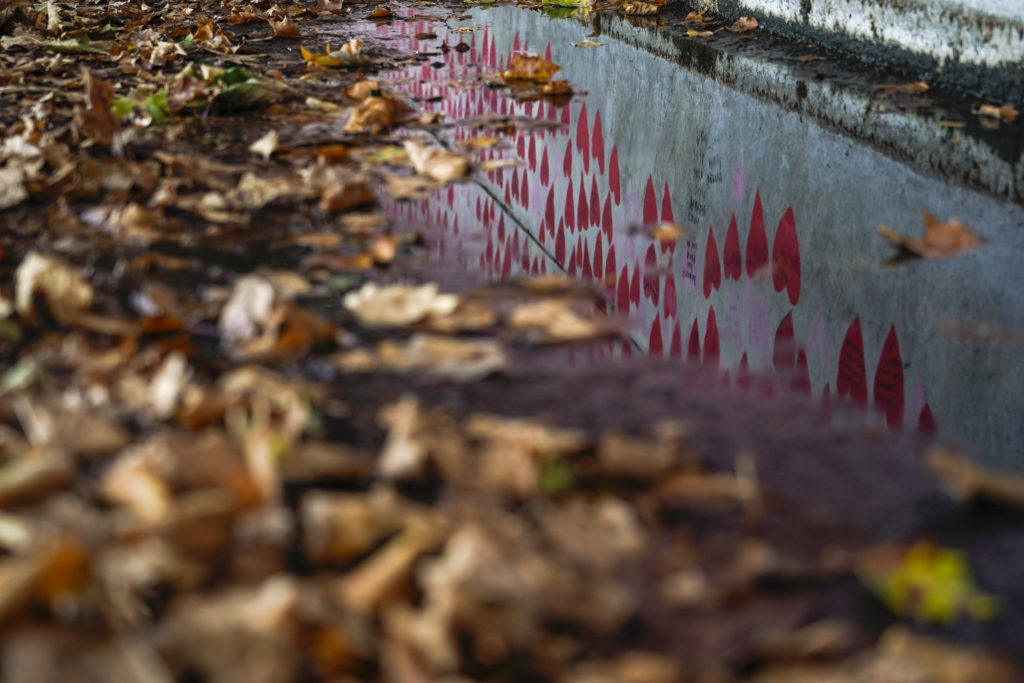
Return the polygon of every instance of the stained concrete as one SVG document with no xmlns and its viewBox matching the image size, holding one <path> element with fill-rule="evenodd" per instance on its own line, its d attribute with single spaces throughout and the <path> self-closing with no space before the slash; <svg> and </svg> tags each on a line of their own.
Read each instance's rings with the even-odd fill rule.
<svg viewBox="0 0 1024 683">
<path fill-rule="evenodd" d="M 810 40 L 854 54 L 866 60 L 895 65 L 930 82 L 1003 101 L 1018 102 L 1024 99 L 1024 4 L 1016 0 L 696 0 L 690 4 L 730 16 L 753 15 L 760 19 L 771 29 L 789 36 Z"/>
</svg>

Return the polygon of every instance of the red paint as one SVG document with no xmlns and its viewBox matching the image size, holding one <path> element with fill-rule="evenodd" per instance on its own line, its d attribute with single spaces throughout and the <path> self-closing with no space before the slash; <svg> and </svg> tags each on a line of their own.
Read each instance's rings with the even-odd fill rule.
<svg viewBox="0 0 1024 683">
<path fill-rule="evenodd" d="M 590 193 L 590 202 L 589 209 L 590 221 L 596 226 L 601 216 L 601 206 L 599 193 L 595 174 L 592 178 Z"/>
<path fill-rule="evenodd" d="M 600 279 L 602 275 L 602 270 L 604 266 L 603 247 L 601 240 L 599 239 L 595 241 L 592 263 L 593 263 L 593 269 L 592 276 L 596 279 Z"/>
<path fill-rule="evenodd" d="M 768 255 L 767 240 L 761 200 L 759 190 L 756 191 L 755 198 L 746 250 L 746 268 L 748 277 L 752 277 L 768 264 Z"/>
<path fill-rule="evenodd" d="M 521 180 L 520 195 L 520 201 L 524 207 L 529 207 L 529 189 L 528 180 L 529 176 L 524 169 Z"/>
<path fill-rule="evenodd" d="M 662 222 L 674 224 L 675 222 L 669 187 L 667 181 L 664 187 L 661 208 L 661 220 Z"/>
<path fill-rule="evenodd" d="M 811 391 L 811 383 L 806 353 L 804 349 L 800 349 L 797 354 L 796 369 L 791 385 L 793 390 L 798 393 L 810 395 Z"/>
<path fill-rule="evenodd" d="M 552 187 L 549 192 L 545 208 L 544 219 L 550 230 L 553 227 L 555 222 L 555 189 Z"/>
<path fill-rule="evenodd" d="M 875 403 L 886 415 L 887 423 L 892 429 L 902 425 L 904 409 L 904 375 L 898 340 L 894 325 L 892 325 L 884 343 L 875 374 L 873 391 Z"/>
<path fill-rule="evenodd" d="M 713 361 L 717 364 L 720 355 L 719 346 L 719 337 L 715 312 L 713 306 L 709 308 L 704 338 L 703 351 L 703 362 L 708 363 Z"/>
<path fill-rule="evenodd" d="M 848 329 L 840 350 L 836 392 L 839 397 L 848 395 L 859 405 L 867 405 L 867 389 L 863 342 L 859 317 L 855 317 Z"/>
<path fill-rule="evenodd" d="M 705 257 L 703 276 L 703 291 L 705 298 L 709 298 L 712 290 L 720 288 L 722 275 L 717 245 L 714 235 L 713 226 L 709 226 Z"/>
<path fill-rule="evenodd" d="M 614 197 L 615 204 L 618 205 L 621 200 L 621 194 L 620 175 L 617 150 L 617 146 L 613 146 L 609 162 L 609 189 Z"/>
<path fill-rule="evenodd" d="M 567 187 L 565 202 L 563 210 L 563 217 L 566 225 L 569 229 L 574 231 L 576 227 L 575 222 L 575 214 L 573 200 L 573 185 L 571 179 Z"/>
<path fill-rule="evenodd" d="M 698 322 L 694 318 L 688 342 L 687 359 L 692 360 L 699 360 L 701 352 L 700 343 Z"/>
<path fill-rule="evenodd" d="M 653 322 L 649 336 L 649 353 L 656 354 L 663 354 L 663 344 L 661 328 L 659 320 L 656 317 Z"/>
<path fill-rule="evenodd" d="M 547 186 L 550 181 L 550 174 L 547 148 L 545 146 L 542 155 L 540 170 L 540 178 L 542 185 Z"/>
<path fill-rule="evenodd" d="M 670 357 L 677 358 L 682 357 L 682 352 L 681 331 L 679 323 L 672 324 L 672 334 L 669 352 Z"/>
<path fill-rule="evenodd" d="M 658 218 L 657 213 L 657 201 L 652 177 L 649 176 L 646 186 L 643 203 L 643 221 L 644 225 L 651 225 L 657 222 Z"/>
<path fill-rule="evenodd" d="M 545 54 L 545 58 L 547 61 L 551 61 L 552 55 L 551 47 L 551 43 L 548 43 L 546 47 Z"/>
<path fill-rule="evenodd" d="M 590 221 L 589 210 L 589 204 L 585 189 L 584 181 L 581 178 L 577 206 L 577 224 L 580 230 L 582 230 L 589 226 Z"/>
<path fill-rule="evenodd" d="M 742 258 L 740 250 L 737 220 L 734 213 L 732 214 L 726 236 L 723 254 L 723 266 L 725 277 L 738 281 L 742 273 Z"/>
<path fill-rule="evenodd" d="M 629 278 L 625 264 L 618 279 L 616 297 L 618 311 L 624 313 L 629 310 Z"/>
<path fill-rule="evenodd" d="M 675 317 L 677 314 L 677 298 L 675 281 L 673 276 L 670 274 L 666 276 L 665 283 L 663 301 L 663 313 L 666 318 Z"/>
<path fill-rule="evenodd" d="M 564 265 L 566 254 L 565 231 L 563 221 L 559 221 L 558 229 L 555 238 L 555 258 L 558 263 Z"/>
<path fill-rule="evenodd" d="M 791 311 L 781 321 L 776 331 L 773 352 L 773 364 L 777 372 L 790 371 L 795 365 L 794 330 Z"/>
<path fill-rule="evenodd" d="M 616 264 L 615 248 L 614 245 L 609 245 L 604 274 L 607 286 L 614 286 L 615 282 Z"/>
<path fill-rule="evenodd" d="M 603 134 L 600 110 L 595 115 L 595 117 L 592 134 L 591 147 L 591 151 L 592 157 L 597 163 L 600 173 L 604 175 L 605 169 Z"/>
<path fill-rule="evenodd" d="M 937 425 L 931 410 L 929 404 L 925 403 L 918 420 L 918 431 L 925 434 L 935 434 L 937 430 Z"/>
<path fill-rule="evenodd" d="M 636 267 L 634 270 L 631 282 L 630 283 L 630 303 L 634 306 L 639 305 L 640 299 L 640 268 Z"/>
<path fill-rule="evenodd" d="M 572 173 L 572 146 L 571 142 L 567 142 L 563 162 L 563 173 L 565 178 L 570 178 Z"/>
<path fill-rule="evenodd" d="M 581 108 L 577 123 L 577 131 L 576 144 L 577 148 L 580 153 L 585 173 L 589 173 L 590 158 L 589 141 L 588 118 L 585 102 Z"/>
<path fill-rule="evenodd" d="M 527 157 L 530 171 L 533 172 L 536 170 L 537 159 L 536 146 L 536 136 L 531 135 L 530 138 Z"/>
<path fill-rule="evenodd" d="M 773 283 L 775 290 L 780 292 L 786 290 L 791 304 L 795 306 L 799 299 L 801 283 L 801 269 L 798 243 L 793 208 L 789 207 L 780 220 L 774 240 L 772 252 L 772 267 Z"/>
<path fill-rule="evenodd" d="M 610 241 L 612 240 L 613 230 L 613 225 L 611 201 L 610 193 L 605 199 L 604 205 L 601 215 L 601 224 L 602 230 L 606 238 Z"/>
<path fill-rule="evenodd" d="M 589 248 L 590 247 L 584 246 L 583 253 L 583 257 L 581 271 L 581 277 L 588 280 L 593 279 L 593 273 Z"/>
<path fill-rule="evenodd" d="M 653 244 L 650 244 L 646 253 L 643 280 L 643 288 L 644 296 L 656 306 L 658 305 L 659 289 L 659 285 L 657 271 L 657 255 Z"/>
</svg>

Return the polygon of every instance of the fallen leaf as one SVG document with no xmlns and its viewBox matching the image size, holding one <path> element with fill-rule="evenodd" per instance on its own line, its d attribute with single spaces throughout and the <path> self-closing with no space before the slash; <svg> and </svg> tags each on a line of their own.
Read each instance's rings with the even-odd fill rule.
<svg viewBox="0 0 1024 683">
<path fill-rule="evenodd" d="M 368 96 L 354 109 L 344 127 L 345 132 L 372 134 L 370 135 L 378 135 L 389 132 L 396 123 L 396 117 L 399 112 L 405 111 L 405 107 L 394 98 L 383 96 Z"/>
<path fill-rule="evenodd" d="M 393 12 L 390 6 L 381 4 L 370 13 L 369 17 L 372 19 L 385 19 L 393 16 Z"/>
<path fill-rule="evenodd" d="M 250 145 L 249 150 L 261 156 L 267 161 L 277 148 L 279 140 L 276 130 L 271 130 Z"/>
<path fill-rule="evenodd" d="M 962 455 L 945 448 L 935 446 L 926 451 L 924 460 L 929 469 L 945 483 L 954 497 L 960 500 L 982 499 L 1024 508 L 1024 475 L 994 470 L 985 467 Z"/>
<path fill-rule="evenodd" d="M 485 339 L 464 340 L 434 335 L 418 334 L 403 343 L 387 341 L 381 343 L 377 349 L 377 361 L 382 368 L 401 373 L 421 373 L 429 376 L 462 382 L 478 380 L 506 367 L 505 351 L 497 341 Z"/>
<path fill-rule="evenodd" d="M 562 300 L 545 300 L 517 306 L 508 317 L 508 323 L 514 328 L 531 331 L 539 334 L 548 341 L 577 341 L 594 338 L 611 332 L 610 326 L 604 325 L 582 316 L 572 309 L 569 302 Z"/>
<path fill-rule="evenodd" d="M 926 83 L 922 81 L 912 83 L 876 85 L 872 87 L 872 91 L 880 93 L 884 95 L 911 95 L 924 93 L 930 90 L 930 86 Z"/>
<path fill-rule="evenodd" d="M 594 48 L 599 47 L 604 45 L 603 43 L 584 39 L 584 40 L 577 42 L 570 43 L 573 47 L 584 48 Z"/>
<path fill-rule="evenodd" d="M 757 19 L 752 17 L 744 16 L 736 20 L 734 23 L 727 27 L 727 30 L 737 33 L 748 32 L 757 29 L 759 25 Z"/>
<path fill-rule="evenodd" d="M 1018 110 L 1009 104 L 1005 104 L 1001 106 L 986 104 L 982 104 L 973 109 L 976 115 L 998 119 L 1010 123 L 1014 122 L 1017 118 L 1019 114 Z"/>
<path fill-rule="evenodd" d="M 621 11 L 625 14 L 629 15 L 648 16 L 658 14 L 666 3 L 667 0 L 656 0 L 649 2 L 641 0 L 628 0 L 621 5 Z"/>
<path fill-rule="evenodd" d="M 431 283 L 418 286 L 395 284 L 381 287 L 372 282 L 368 282 L 361 288 L 345 295 L 344 304 L 364 325 L 384 327 L 399 327 L 411 325 L 432 317 L 441 317 L 449 315 L 457 309 L 459 302 L 458 295 L 440 293 L 436 284 Z"/>
<path fill-rule="evenodd" d="M 18 267 L 15 277 L 15 306 L 20 315 L 27 316 L 34 312 L 33 300 L 36 294 L 42 295 L 50 311 L 58 322 L 65 324 L 71 323 L 92 306 L 94 291 L 84 276 L 55 257 L 45 256 L 33 251 L 29 253 Z"/>
<path fill-rule="evenodd" d="M 431 148 L 413 140 L 405 140 L 404 149 L 417 172 L 442 183 L 450 182 L 464 178 L 469 173 L 469 163 L 467 159 L 441 148 Z"/>
<path fill-rule="evenodd" d="M 684 22 L 689 23 L 696 23 L 701 24 L 707 21 L 703 13 L 694 11 L 690 11 L 684 18 Z"/>
<path fill-rule="evenodd" d="M 506 83 L 546 83 L 551 76 L 562 68 L 540 56 L 517 53 L 512 56 L 509 62 L 508 67 L 501 75 Z"/>
<path fill-rule="evenodd" d="M 878 230 L 881 235 L 914 256 L 926 259 L 946 259 L 975 249 L 981 245 L 982 239 L 955 217 L 944 223 L 938 221 L 928 212 L 923 212 L 922 216 L 925 227 L 925 237 L 906 237 L 901 235 L 884 225 L 880 225 Z"/>
<path fill-rule="evenodd" d="M 291 17 L 286 15 L 279 19 L 268 18 L 267 21 L 273 30 L 275 37 L 279 38 L 288 37 L 288 38 L 301 37 L 302 34 L 298 25 Z"/>
<path fill-rule="evenodd" d="M 111 107 L 114 97 L 114 91 L 112 86 L 93 75 L 91 71 L 83 67 L 82 72 L 85 83 L 88 103 L 84 110 L 79 109 L 77 113 L 77 119 L 82 132 L 93 141 L 109 149 L 116 154 L 120 153 L 119 125 Z"/>
</svg>

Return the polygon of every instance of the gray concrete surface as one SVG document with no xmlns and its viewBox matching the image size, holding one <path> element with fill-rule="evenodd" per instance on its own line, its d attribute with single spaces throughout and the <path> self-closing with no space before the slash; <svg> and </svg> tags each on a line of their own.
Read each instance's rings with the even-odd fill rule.
<svg viewBox="0 0 1024 683">
<path fill-rule="evenodd" d="M 868 59 L 898 65 L 931 82 L 1007 101 L 1019 101 L 1024 95 L 1024 3 L 1019 0 L 694 0 L 693 4 L 729 15 L 754 15 L 774 30 L 792 36 L 821 42 Z"/>
</svg>

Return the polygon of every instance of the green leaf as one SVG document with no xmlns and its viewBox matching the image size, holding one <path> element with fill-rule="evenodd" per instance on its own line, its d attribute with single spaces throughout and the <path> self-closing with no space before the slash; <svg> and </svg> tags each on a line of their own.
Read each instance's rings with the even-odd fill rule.
<svg viewBox="0 0 1024 683">
<path fill-rule="evenodd" d="M 98 48 L 92 47 L 85 41 L 74 39 L 62 39 L 47 42 L 42 45 L 44 49 L 57 52 L 79 54 L 106 54 L 106 51 Z"/>
<path fill-rule="evenodd" d="M 575 482 L 575 477 L 571 466 L 563 460 L 554 459 L 542 462 L 539 473 L 539 486 L 544 493 L 551 494 L 558 494 L 571 489 Z"/>
</svg>

